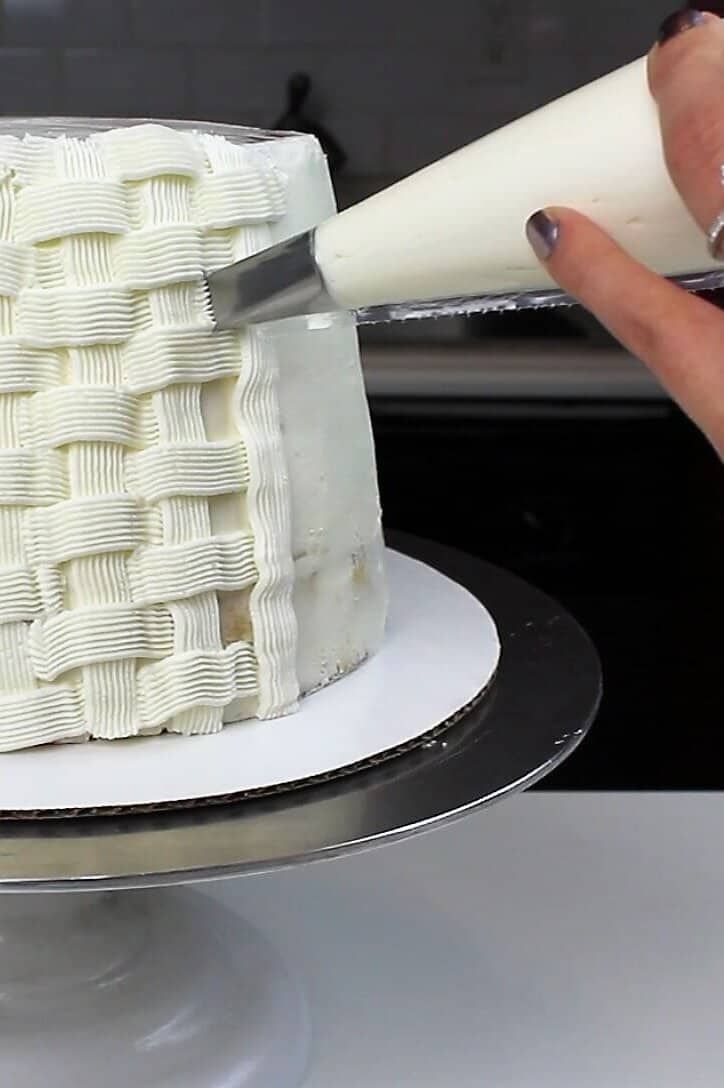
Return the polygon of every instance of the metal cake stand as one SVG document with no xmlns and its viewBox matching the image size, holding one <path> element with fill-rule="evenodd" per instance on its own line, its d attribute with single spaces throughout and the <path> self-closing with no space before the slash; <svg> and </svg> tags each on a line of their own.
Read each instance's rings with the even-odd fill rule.
<svg viewBox="0 0 724 1088">
<path fill-rule="evenodd" d="M 253 874 L 349 854 L 434 828 L 531 786 L 558 765 L 578 746 L 595 717 L 601 694 L 600 666 L 595 650 L 578 624 L 547 596 L 490 565 L 434 545 L 399 537 L 395 546 L 445 572 L 483 601 L 497 622 L 502 648 L 499 670 L 490 690 L 460 720 L 408 753 L 359 774 L 263 800 L 154 815 L 0 822 L 0 893 L 0 924 L 0 1084 L 23 1084 L 25 1088 L 121 1088 L 291 1088 L 302 1083 L 308 1061 L 309 1024 L 303 992 L 274 949 L 238 917 L 197 893 L 170 889 L 212 879 Z"/>
</svg>

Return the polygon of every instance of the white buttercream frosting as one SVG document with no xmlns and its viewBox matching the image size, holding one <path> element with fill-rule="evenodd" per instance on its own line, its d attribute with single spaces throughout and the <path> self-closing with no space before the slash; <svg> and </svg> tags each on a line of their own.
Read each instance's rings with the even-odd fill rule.
<svg viewBox="0 0 724 1088">
<path fill-rule="evenodd" d="M 85 736 L 110 739 L 163 729 L 184 733 L 215 732 L 234 707 L 262 717 L 293 710 L 299 693 L 289 480 L 280 426 L 275 355 L 251 334 L 214 334 L 201 274 L 269 243 L 271 225 L 284 219 L 287 181 L 266 153 L 216 137 L 145 125 L 79 138 L 0 137 L 0 751 Z"/>
</svg>

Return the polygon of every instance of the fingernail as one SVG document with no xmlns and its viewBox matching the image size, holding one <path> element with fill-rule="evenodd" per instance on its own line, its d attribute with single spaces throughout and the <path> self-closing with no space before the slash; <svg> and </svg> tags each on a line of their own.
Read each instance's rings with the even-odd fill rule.
<svg viewBox="0 0 724 1088">
<path fill-rule="evenodd" d="M 693 9 L 684 9 L 676 12 L 666 18 L 661 25 L 657 39 L 660 46 L 677 35 L 702 24 L 706 21 L 706 16 L 700 11 Z"/>
<path fill-rule="evenodd" d="M 553 218 L 543 209 L 531 215 L 526 224 L 526 234 L 529 242 L 539 260 L 546 261 L 551 257 L 559 240 L 560 228 L 559 222 Z"/>
</svg>

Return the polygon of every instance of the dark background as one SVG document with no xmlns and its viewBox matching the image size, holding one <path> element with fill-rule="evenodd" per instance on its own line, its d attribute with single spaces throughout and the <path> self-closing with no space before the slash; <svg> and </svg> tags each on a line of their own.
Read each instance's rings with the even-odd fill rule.
<svg viewBox="0 0 724 1088">
<path fill-rule="evenodd" d="M 514 571 L 559 599 L 587 629 L 599 649 L 604 669 L 604 699 L 597 724 L 576 754 L 538 788 L 717 789 L 724 783 L 722 756 L 722 632 L 724 600 L 724 478 L 719 461 L 689 422 L 669 405 L 618 402 L 598 405 L 515 401 L 491 406 L 462 403 L 422 419 L 423 405 L 372 403 L 387 524 L 456 546 Z"/>
</svg>

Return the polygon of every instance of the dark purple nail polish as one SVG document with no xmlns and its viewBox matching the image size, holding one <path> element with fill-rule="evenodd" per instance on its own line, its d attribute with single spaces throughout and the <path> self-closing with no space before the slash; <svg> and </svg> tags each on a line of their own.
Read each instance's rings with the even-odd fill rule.
<svg viewBox="0 0 724 1088">
<path fill-rule="evenodd" d="M 661 25 L 657 40 L 660 45 L 681 33 L 700 25 L 706 20 L 702 12 L 694 9 L 684 9 L 676 12 L 666 18 Z"/>
<path fill-rule="evenodd" d="M 539 260 L 546 261 L 551 257 L 559 240 L 560 228 L 559 222 L 551 217 L 547 212 L 541 210 L 532 215 L 526 223 L 526 234 L 529 242 Z"/>
</svg>

